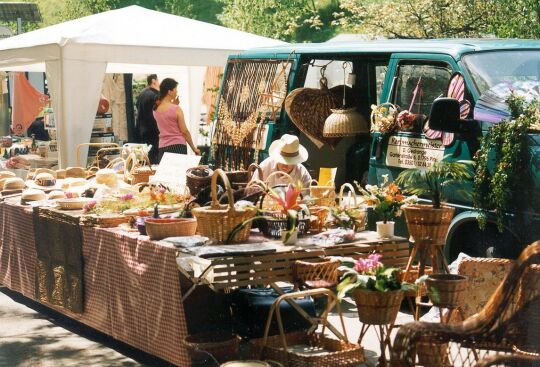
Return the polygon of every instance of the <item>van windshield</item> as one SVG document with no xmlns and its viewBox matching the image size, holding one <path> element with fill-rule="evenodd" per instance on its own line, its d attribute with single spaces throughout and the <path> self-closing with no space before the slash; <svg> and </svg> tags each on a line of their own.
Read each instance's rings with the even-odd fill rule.
<svg viewBox="0 0 540 367">
<path fill-rule="evenodd" d="M 465 66 L 472 78 L 479 95 L 493 86 L 502 82 L 523 81 L 540 81 L 540 51 L 501 51 L 485 52 L 466 55 L 462 58 Z"/>
</svg>

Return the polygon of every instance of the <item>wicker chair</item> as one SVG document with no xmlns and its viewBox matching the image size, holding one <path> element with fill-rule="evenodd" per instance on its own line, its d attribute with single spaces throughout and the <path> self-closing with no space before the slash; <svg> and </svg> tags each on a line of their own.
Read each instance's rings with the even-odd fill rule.
<svg viewBox="0 0 540 367">
<path fill-rule="evenodd" d="M 540 265 L 540 241 L 536 241 L 525 249 L 515 263 L 512 269 L 482 310 L 461 323 L 447 325 L 443 324 L 420 322 L 409 323 L 400 328 L 395 339 L 390 366 L 415 366 L 417 348 L 419 360 L 424 366 L 472 366 L 497 351 L 516 355 L 515 349 L 535 354 L 540 353 Z M 429 356 L 421 358 L 425 354 Z"/>
</svg>

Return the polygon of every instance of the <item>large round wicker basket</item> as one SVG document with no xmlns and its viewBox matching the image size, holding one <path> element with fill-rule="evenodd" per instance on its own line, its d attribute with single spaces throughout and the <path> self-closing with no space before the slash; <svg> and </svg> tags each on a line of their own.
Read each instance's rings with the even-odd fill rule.
<svg viewBox="0 0 540 367">
<path fill-rule="evenodd" d="M 148 218 L 145 222 L 146 231 L 151 240 L 160 240 L 168 237 L 187 236 L 191 236 L 195 235 L 197 227 L 197 221 L 192 218 Z"/>
<path fill-rule="evenodd" d="M 357 305 L 359 318 L 362 323 L 376 325 L 393 324 L 399 311 L 404 294 L 402 290 L 397 290 L 385 292 L 373 291 L 356 288 L 352 294 Z"/>
<path fill-rule="evenodd" d="M 228 178 L 223 170 L 217 168 L 212 175 L 211 186 L 212 202 L 210 206 L 197 208 L 192 209 L 192 214 L 197 220 L 199 233 L 204 236 L 211 238 L 222 244 L 226 241 L 231 231 L 238 225 L 252 217 L 256 214 L 256 210 L 248 209 L 235 209 L 233 194 Z M 217 178 L 220 177 L 224 183 L 228 199 L 228 204 L 223 205 L 218 203 L 217 192 Z M 235 234 L 231 242 L 244 242 L 249 236 L 251 228 L 251 221 Z"/>
<path fill-rule="evenodd" d="M 463 305 L 464 298 L 466 293 L 465 292 L 468 286 L 468 279 L 466 276 L 454 274 L 430 274 L 426 280 L 426 284 L 428 295 L 434 306 L 448 308 L 454 308 Z"/>
<path fill-rule="evenodd" d="M 209 332 L 190 335 L 184 338 L 183 344 L 188 350 L 191 357 L 196 361 L 202 357 L 205 361 L 207 356 L 198 353 L 200 350 L 210 354 L 221 363 L 237 359 L 239 354 L 239 345 L 240 339 L 237 335 L 221 332 Z"/>
<path fill-rule="evenodd" d="M 444 244 L 449 226 L 453 217 L 455 208 L 446 206 L 439 208 L 434 208 L 430 205 L 425 205 L 417 204 L 402 207 L 405 215 L 408 231 L 415 243 L 439 245 Z"/>
</svg>

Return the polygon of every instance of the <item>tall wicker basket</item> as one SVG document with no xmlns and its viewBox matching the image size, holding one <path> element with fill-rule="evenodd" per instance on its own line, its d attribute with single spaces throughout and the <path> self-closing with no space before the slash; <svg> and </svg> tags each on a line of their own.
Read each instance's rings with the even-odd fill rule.
<svg viewBox="0 0 540 367">
<path fill-rule="evenodd" d="M 439 208 L 434 208 L 430 205 L 423 205 L 417 204 L 413 205 L 404 206 L 403 209 L 405 216 L 408 230 L 415 243 L 430 244 L 435 245 L 444 244 L 448 229 L 454 214 L 455 208 L 446 206 Z"/>
<path fill-rule="evenodd" d="M 215 240 L 222 244 L 228 237 L 230 233 L 236 226 L 257 214 L 255 209 L 235 209 L 234 203 L 233 193 L 228 179 L 224 171 L 220 169 L 216 169 L 212 175 L 211 186 L 212 201 L 211 206 L 196 208 L 192 209 L 192 214 L 197 220 L 199 233 Z M 223 205 L 219 204 L 217 196 L 217 180 L 219 176 L 224 183 L 228 198 L 228 204 Z M 233 237 L 232 242 L 244 242 L 249 236 L 251 228 L 251 222 L 249 222 Z"/>
<path fill-rule="evenodd" d="M 379 325 L 392 324 L 394 323 L 400 308 L 401 303 L 403 299 L 404 293 L 402 290 L 397 290 L 385 292 L 373 291 L 356 288 L 352 294 L 358 308 L 358 313 L 360 321 L 365 324 Z"/>
</svg>

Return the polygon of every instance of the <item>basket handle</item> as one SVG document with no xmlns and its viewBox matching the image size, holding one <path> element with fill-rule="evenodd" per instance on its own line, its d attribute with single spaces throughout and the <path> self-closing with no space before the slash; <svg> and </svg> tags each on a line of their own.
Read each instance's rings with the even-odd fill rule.
<svg viewBox="0 0 540 367">
<path fill-rule="evenodd" d="M 342 341 L 348 342 L 348 339 L 340 305 L 336 295 L 331 290 L 324 288 L 317 288 L 308 290 L 282 294 L 275 300 L 270 309 L 268 317 L 266 321 L 264 333 L 263 344 L 261 351 L 262 352 L 266 346 L 269 332 L 274 313 L 275 312 L 280 335 L 281 342 L 285 352 L 288 353 L 288 349 L 283 324 L 280 309 L 281 302 L 286 301 L 290 304 L 294 303 L 296 298 L 302 298 L 312 296 L 326 296 L 327 299 L 326 308 L 321 315 L 324 316 L 318 319 L 323 323 L 323 326 L 328 326 L 329 330 L 337 336 Z M 341 321 L 341 325 L 343 333 L 341 333 L 328 322 L 327 317 L 335 306 Z"/>
<path fill-rule="evenodd" d="M 355 208 L 358 204 L 357 195 L 353 186 L 349 183 L 345 183 L 341 186 L 339 194 L 339 202 L 340 206 L 342 205 L 344 189 L 347 188 L 349 189 L 349 193 L 350 191 L 353 195 Z"/>
<path fill-rule="evenodd" d="M 79 167 L 81 167 L 80 156 L 80 151 L 82 147 L 118 147 L 120 146 L 116 143 L 82 143 L 77 145 L 76 151 L 77 165 Z"/>
<path fill-rule="evenodd" d="M 106 167 L 107 169 L 111 169 L 117 164 L 121 162 L 125 164 L 125 160 L 123 158 L 119 157 L 118 157 L 110 161 Z M 125 171 L 125 168 L 124 169 Z"/>
<path fill-rule="evenodd" d="M 125 161 L 124 170 L 124 179 L 128 181 L 133 179 L 133 176 L 132 171 L 135 167 L 137 158 L 135 153 L 130 153 L 126 159 Z"/>
<path fill-rule="evenodd" d="M 229 180 L 225 173 L 222 169 L 216 169 L 212 175 L 211 184 L 211 190 L 212 200 L 211 209 L 215 209 L 220 207 L 217 196 L 217 180 L 220 176 L 225 186 L 226 191 L 228 198 L 229 211 L 234 211 L 234 199 L 232 190 L 230 184 Z"/>
<path fill-rule="evenodd" d="M 269 180 L 275 176 L 282 176 L 289 180 L 288 184 L 293 184 L 294 182 L 291 176 L 288 174 L 284 172 L 280 171 L 273 171 L 265 180 L 265 182 L 268 186 L 269 184 Z"/>
<path fill-rule="evenodd" d="M 255 163 L 251 163 L 247 170 L 248 174 L 248 182 L 250 182 L 252 178 L 255 171 L 257 171 L 259 179 L 262 179 L 263 175 L 263 173 L 261 167 Z"/>
</svg>

